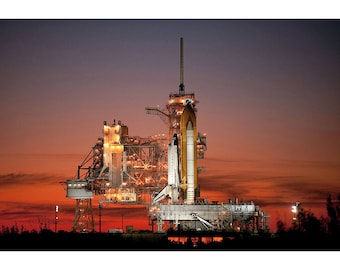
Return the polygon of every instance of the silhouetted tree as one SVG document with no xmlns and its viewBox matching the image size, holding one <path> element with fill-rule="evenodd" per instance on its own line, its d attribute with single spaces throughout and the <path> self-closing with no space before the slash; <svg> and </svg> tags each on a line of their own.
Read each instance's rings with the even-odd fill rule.
<svg viewBox="0 0 340 270">
<path fill-rule="evenodd" d="M 339 234 L 340 222 L 340 195 L 338 195 L 338 201 L 336 205 L 334 207 L 331 196 L 330 194 L 327 198 L 327 212 L 329 220 L 328 223 L 328 233 L 332 235 L 337 235 Z"/>
<path fill-rule="evenodd" d="M 193 242 L 191 238 L 192 237 L 188 237 L 188 238 L 184 245 L 186 249 L 187 248 L 193 248 Z"/>
<path fill-rule="evenodd" d="M 1 234 L 4 235 L 11 233 L 10 232 L 9 227 L 4 227 L 6 226 L 2 225 L 2 229 Z"/>
<path fill-rule="evenodd" d="M 338 196 L 338 200 L 336 208 L 337 212 L 337 216 L 339 220 L 340 218 L 340 193 Z"/>
<path fill-rule="evenodd" d="M 15 225 L 14 224 L 11 228 L 11 232 L 9 233 L 14 234 L 19 234 L 19 230 L 17 226 Z"/>
<path fill-rule="evenodd" d="M 287 232 L 286 225 L 282 220 L 278 220 L 276 223 L 277 231 L 278 234 L 281 234 Z"/>
<path fill-rule="evenodd" d="M 320 219 L 316 218 L 314 214 L 312 212 L 306 211 L 301 207 L 300 206 L 299 212 L 297 218 L 297 223 L 295 227 L 293 228 L 298 230 L 301 232 L 312 235 L 316 235 L 321 234 L 326 232 L 326 224 L 324 220 L 325 219 L 320 218 Z"/>
</svg>

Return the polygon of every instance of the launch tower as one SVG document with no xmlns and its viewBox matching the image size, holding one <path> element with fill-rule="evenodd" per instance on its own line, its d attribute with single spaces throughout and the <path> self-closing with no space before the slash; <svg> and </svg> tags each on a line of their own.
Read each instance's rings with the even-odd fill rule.
<svg viewBox="0 0 340 270">
<path fill-rule="evenodd" d="M 212 231 L 216 230 L 227 231 L 236 231 L 247 230 L 255 232 L 261 230 L 268 230 L 269 216 L 251 201 L 247 203 L 230 200 L 226 203 L 209 202 L 208 199 L 200 198 L 200 189 L 198 179 L 200 169 L 197 165 L 197 159 L 204 159 L 204 155 L 207 149 L 206 140 L 206 135 L 197 131 L 197 101 L 194 93 L 186 93 L 184 83 L 184 55 L 183 38 L 180 38 L 180 82 L 178 92 L 170 93 L 165 110 L 158 107 L 145 107 L 146 113 L 160 116 L 168 127 L 168 135 L 160 134 L 143 138 L 139 136 L 131 136 L 128 131 L 128 127 L 120 120 L 111 124 L 104 120 L 103 133 L 82 164 L 78 166 L 77 178 L 66 181 L 67 198 L 76 199 L 76 208 L 73 227 L 73 231 L 93 231 L 94 227 L 92 207 L 92 196 L 99 196 L 99 207 L 111 204 L 146 204 L 148 211 L 148 217 L 152 225 L 156 223 L 158 232 L 169 230 L 195 230 Z M 84 176 L 79 175 L 81 170 L 87 171 Z"/>
<path fill-rule="evenodd" d="M 180 226 L 182 230 L 206 230 L 210 231 L 219 230 L 229 231 L 234 230 L 248 230 L 255 231 L 268 229 L 268 216 L 251 202 L 247 203 L 239 203 L 237 197 L 234 202 L 230 201 L 225 204 L 209 203 L 207 199 L 201 199 L 199 189 L 197 159 L 204 158 L 204 153 L 206 150 L 206 137 L 197 132 L 197 122 L 196 124 L 197 110 L 196 105 L 198 102 L 195 98 L 194 93 L 189 94 L 185 93 L 184 78 L 183 51 L 183 38 L 180 39 L 180 83 L 178 93 L 170 93 L 167 105 L 168 112 L 161 111 L 157 108 L 146 107 L 148 113 L 166 115 L 169 120 L 169 139 L 173 138 L 168 147 L 168 184 L 158 193 L 154 196 L 149 209 L 149 217 L 152 223 L 157 222 L 157 231 L 178 230 Z M 172 175 L 178 175 L 178 177 L 172 177 Z M 178 182 L 172 180 L 178 178 Z M 177 162 L 171 163 L 172 159 Z M 178 194 L 180 195 L 174 198 Z"/>
</svg>

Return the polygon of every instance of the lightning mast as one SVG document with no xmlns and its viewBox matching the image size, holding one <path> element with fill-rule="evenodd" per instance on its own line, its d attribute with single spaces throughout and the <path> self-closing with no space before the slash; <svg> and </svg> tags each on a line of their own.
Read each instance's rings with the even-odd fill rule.
<svg viewBox="0 0 340 270">
<path fill-rule="evenodd" d="M 180 78 L 179 93 L 180 95 L 184 95 L 185 94 L 184 77 L 184 70 L 183 53 L 183 39 L 181 36 L 180 41 Z"/>
</svg>

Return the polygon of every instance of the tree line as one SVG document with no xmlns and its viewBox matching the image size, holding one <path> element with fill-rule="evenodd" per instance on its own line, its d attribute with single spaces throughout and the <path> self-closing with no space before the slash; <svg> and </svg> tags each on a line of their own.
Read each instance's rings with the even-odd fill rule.
<svg viewBox="0 0 340 270">
<path fill-rule="evenodd" d="M 34 230 L 30 231 L 25 230 L 22 225 L 20 229 L 16 226 L 8 227 L 2 226 L 0 234 L 0 250 L 171 250 L 186 249 L 190 250 L 195 249 L 240 250 L 340 250 L 340 193 L 335 202 L 329 194 L 326 200 L 327 216 L 318 218 L 310 211 L 306 211 L 300 204 L 293 222 L 288 225 L 282 222 L 281 220 L 277 221 L 277 229 L 276 233 L 262 232 L 255 234 L 246 231 L 236 233 L 224 232 L 222 242 L 216 242 L 204 243 L 200 241 L 192 242 L 195 237 L 193 233 L 193 238 L 189 237 L 185 243 L 169 241 L 166 234 L 162 235 L 157 235 L 157 233 L 145 232 L 137 237 L 133 237 L 126 234 L 98 233 L 80 233 L 61 231 L 56 233 L 45 227 L 41 226 L 39 231 Z"/>
</svg>

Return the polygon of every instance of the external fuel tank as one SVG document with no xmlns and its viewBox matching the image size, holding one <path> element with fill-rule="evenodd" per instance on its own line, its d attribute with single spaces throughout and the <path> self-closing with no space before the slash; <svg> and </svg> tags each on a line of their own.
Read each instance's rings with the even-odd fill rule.
<svg viewBox="0 0 340 270">
<path fill-rule="evenodd" d="M 180 171 L 181 183 L 181 187 L 185 195 L 185 199 L 187 204 L 193 204 L 195 199 L 194 197 L 195 191 L 198 187 L 197 178 L 197 139 L 196 120 L 196 116 L 194 110 L 189 102 L 184 109 L 180 121 L 180 135 L 181 133 L 180 142 L 180 161 L 181 166 Z"/>
</svg>

